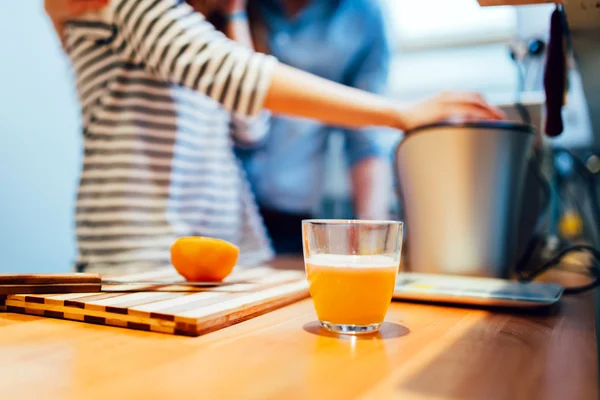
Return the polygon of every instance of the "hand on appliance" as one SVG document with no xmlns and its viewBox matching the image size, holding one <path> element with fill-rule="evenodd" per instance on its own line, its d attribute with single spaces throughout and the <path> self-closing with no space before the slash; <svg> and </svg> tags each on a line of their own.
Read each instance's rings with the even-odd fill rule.
<svg viewBox="0 0 600 400">
<path fill-rule="evenodd" d="M 403 110 L 404 118 L 404 123 L 402 129 L 409 130 L 426 124 L 450 120 L 457 121 L 468 122 L 480 120 L 501 120 L 506 118 L 504 112 L 498 108 L 487 103 L 481 95 L 476 93 L 462 92 L 443 92 L 419 102 Z"/>
</svg>

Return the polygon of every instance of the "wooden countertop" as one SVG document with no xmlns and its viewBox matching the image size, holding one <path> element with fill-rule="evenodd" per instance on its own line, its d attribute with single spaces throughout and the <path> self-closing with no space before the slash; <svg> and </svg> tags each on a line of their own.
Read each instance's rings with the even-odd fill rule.
<svg viewBox="0 0 600 400">
<path fill-rule="evenodd" d="M 225 329 L 196 338 L 179 337 L 8 313 L 0 315 L 0 398 L 5 399 L 225 399 L 330 399 L 353 398 L 376 399 L 398 398 L 407 399 L 598 399 L 597 354 L 593 294 L 565 297 L 559 306 L 543 313 L 496 312 L 474 309 L 393 302 L 380 335 L 369 337 L 341 339 L 324 332 L 318 325 L 309 299 Z"/>
</svg>

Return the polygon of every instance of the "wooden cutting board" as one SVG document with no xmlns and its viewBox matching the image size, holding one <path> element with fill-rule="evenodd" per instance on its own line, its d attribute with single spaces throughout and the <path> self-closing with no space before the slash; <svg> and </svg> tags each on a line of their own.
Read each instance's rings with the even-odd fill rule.
<svg viewBox="0 0 600 400">
<path fill-rule="evenodd" d="M 277 270 L 266 267 L 235 270 L 226 280 L 244 282 L 215 288 L 161 287 L 152 290 L 132 293 L 118 292 L 118 290 L 130 290 L 136 286 L 111 286 L 109 291 L 98 293 L 81 293 L 42 295 L 14 295 L 0 296 L 0 310 L 134 329 L 180 335 L 196 336 L 229 326 L 265 313 L 309 296 L 308 289 L 304 273 L 300 271 Z M 120 281 L 170 281 L 182 279 L 171 267 L 167 269 L 119 277 Z"/>
</svg>

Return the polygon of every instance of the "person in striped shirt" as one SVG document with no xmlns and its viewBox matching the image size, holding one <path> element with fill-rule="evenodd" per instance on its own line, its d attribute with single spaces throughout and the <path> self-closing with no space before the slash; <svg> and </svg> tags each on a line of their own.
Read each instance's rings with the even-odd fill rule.
<svg viewBox="0 0 600 400">
<path fill-rule="evenodd" d="M 64 40 L 65 47 L 72 63 L 81 108 L 84 143 L 84 156 L 77 201 L 76 217 L 79 270 L 89 270 L 119 267 L 137 269 L 169 264 L 169 247 L 177 237 L 191 235 L 218 237 L 240 245 L 242 263 L 262 262 L 272 257 L 271 249 L 247 183 L 233 152 L 232 135 L 253 142 L 258 135 L 248 132 L 260 130 L 261 110 L 313 119 L 329 124 L 352 128 L 371 126 L 386 126 L 403 130 L 452 117 L 475 119 L 500 119 L 503 114 L 475 93 L 445 93 L 414 104 L 398 104 L 385 98 L 337 84 L 279 63 L 274 57 L 252 51 L 252 47 L 229 39 L 187 2 L 176 0 L 109 0 L 106 5 L 100 0 L 92 0 L 95 11 L 83 13 L 71 7 L 86 0 L 46 0 L 46 9 Z M 228 12 L 244 3 L 227 0 Z M 225 28 L 234 31 L 240 27 L 233 25 Z"/>
</svg>

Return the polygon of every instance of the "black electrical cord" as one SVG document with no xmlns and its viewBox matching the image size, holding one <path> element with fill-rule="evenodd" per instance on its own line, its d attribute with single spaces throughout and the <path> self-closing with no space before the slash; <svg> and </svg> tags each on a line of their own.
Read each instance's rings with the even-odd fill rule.
<svg viewBox="0 0 600 400">
<path fill-rule="evenodd" d="M 588 270 L 593 278 L 592 282 L 583 286 L 564 288 L 564 294 L 578 294 L 595 288 L 600 286 L 600 251 L 592 246 L 588 245 L 573 245 L 561 250 L 558 254 L 538 268 L 530 271 L 518 271 L 518 279 L 523 282 L 530 282 L 538 276 L 554 267 L 561 262 L 564 256 L 571 253 L 585 251 L 590 252 L 594 259 L 592 261 L 592 265 Z"/>
<path fill-rule="evenodd" d="M 588 268 L 588 272 L 594 280 L 590 283 L 582 286 L 565 288 L 564 293 L 568 295 L 582 293 L 596 288 L 600 286 L 600 250 L 590 245 L 575 245 L 564 248 L 558 254 L 538 268 L 530 271 L 525 271 L 524 269 L 534 249 L 539 242 L 539 238 L 534 237 L 528 246 L 524 256 L 517 265 L 517 275 L 520 281 L 526 282 L 531 281 L 544 272 L 545 272 L 559 264 L 563 257 L 570 253 L 584 251 L 588 251 L 592 256 L 592 265 Z M 593 172 L 589 171 L 585 163 L 570 151 L 566 149 L 557 149 L 556 152 L 563 152 L 567 154 L 572 158 L 575 171 L 579 174 L 586 184 L 589 193 L 593 217 L 596 222 L 600 224 L 600 202 L 598 202 L 598 197 L 595 179 Z M 541 174 L 540 170 L 534 167 L 537 176 L 541 182 L 545 182 Z M 550 191 L 549 185 L 544 188 Z"/>
</svg>

